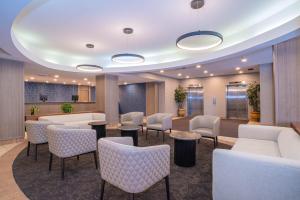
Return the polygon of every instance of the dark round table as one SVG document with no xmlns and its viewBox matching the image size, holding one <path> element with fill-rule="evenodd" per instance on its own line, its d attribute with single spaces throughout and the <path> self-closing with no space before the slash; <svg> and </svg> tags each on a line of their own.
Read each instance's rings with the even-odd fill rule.
<svg viewBox="0 0 300 200">
<path fill-rule="evenodd" d="M 123 125 L 125 126 L 120 126 L 119 129 L 121 132 L 121 136 L 124 137 L 129 136 L 133 138 L 133 140 L 134 146 L 138 146 L 138 131 L 140 128 L 139 126 L 131 125 Z"/>
<path fill-rule="evenodd" d="M 106 137 L 106 126 L 107 122 L 105 121 L 94 121 L 96 122 L 91 122 L 87 124 L 89 125 L 93 128 L 92 129 L 96 130 L 97 138 L 97 140 L 103 137 Z"/>
<path fill-rule="evenodd" d="M 174 140 L 174 163 L 179 166 L 184 167 L 192 167 L 195 165 L 196 161 L 196 141 L 200 139 L 202 135 L 195 133 L 179 131 L 181 132 L 172 132 L 169 136 L 173 138 Z"/>
</svg>

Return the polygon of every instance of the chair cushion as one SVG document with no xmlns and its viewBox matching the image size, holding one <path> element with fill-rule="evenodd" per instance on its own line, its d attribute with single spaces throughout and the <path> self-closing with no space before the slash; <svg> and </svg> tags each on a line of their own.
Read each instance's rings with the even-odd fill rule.
<svg viewBox="0 0 300 200">
<path fill-rule="evenodd" d="M 157 123 L 155 124 L 149 124 L 148 123 L 147 128 L 152 129 L 158 130 L 162 130 L 162 124 Z"/>
<path fill-rule="evenodd" d="M 128 125 L 136 125 L 132 122 L 134 121 L 124 121 L 120 124 L 127 126 Z"/>
<path fill-rule="evenodd" d="M 232 150 L 242 152 L 251 153 L 261 155 L 277 157 L 281 157 L 281 156 L 277 142 L 265 140 L 261 140 L 242 138 L 238 138 L 235 144 L 232 148 Z"/>
<path fill-rule="evenodd" d="M 201 136 L 213 136 L 213 134 L 212 129 L 206 128 L 198 128 L 191 131 L 193 132 L 201 134 Z"/>
<path fill-rule="evenodd" d="M 300 160 L 300 137 L 293 129 L 282 130 L 278 137 L 278 142 L 279 150 L 281 154 L 282 157 L 290 159 Z"/>
</svg>

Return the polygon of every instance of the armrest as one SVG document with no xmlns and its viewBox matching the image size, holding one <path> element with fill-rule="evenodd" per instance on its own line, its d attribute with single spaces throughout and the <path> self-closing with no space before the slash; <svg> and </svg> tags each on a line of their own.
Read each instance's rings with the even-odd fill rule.
<svg viewBox="0 0 300 200">
<path fill-rule="evenodd" d="M 199 120 L 198 117 L 196 117 L 192 118 L 189 122 L 189 131 L 191 131 L 197 128 L 197 123 L 198 125 L 197 121 Z"/>
<path fill-rule="evenodd" d="M 277 141 L 279 134 L 282 130 L 286 129 L 288 128 L 282 127 L 267 126 L 259 125 L 254 125 L 240 124 L 239 127 L 238 132 L 239 138 L 257 139 L 262 140 L 268 140 Z"/>
<path fill-rule="evenodd" d="M 261 200 L 267 199 L 278 200 L 286 199 L 290 200 L 299 198 L 300 194 L 300 162 L 279 157 L 262 156 L 253 154 L 231 151 L 232 150 L 215 149 L 213 153 L 213 200 L 253 200 L 251 199 Z"/>
<path fill-rule="evenodd" d="M 167 116 L 163 118 L 162 123 L 162 128 L 165 130 L 171 129 L 172 127 L 172 117 L 171 116 Z"/>
<path fill-rule="evenodd" d="M 151 124 L 155 123 L 156 119 L 156 117 L 154 113 L 153 115 L 151 115 L 146 118 L 147 120 L 147 124 Z"/>
<path fill-rule="evenodd" d="M 132 146 L 133 146 L 133 138 L 131 137 L 106 137 L 99 140 L 106 140 L 121 144 Z M 99 146 L 99 141 L 98 144 Z"/>
<path fill-rule="evenodd" d="M 220 131 L 220 118 L 218 118 L 214 120 L 213 125 L 213 134 L 214 136 L 218 136 Z"/>
</svg>

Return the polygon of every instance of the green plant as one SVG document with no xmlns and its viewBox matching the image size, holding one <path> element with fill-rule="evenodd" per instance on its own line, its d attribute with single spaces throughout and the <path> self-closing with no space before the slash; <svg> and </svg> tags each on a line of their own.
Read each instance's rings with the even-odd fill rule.
<svg viewBox="0 0 300 200">
<path fill-rule="evenodd" d="M 39 109 L 37 105 L 32 105 L 31 110 L 30 108 L 31 114 L 32 115 L 36 115 L 39 111 Z"/>
<path fill-rule="evenodd" d="M 258 83 L 254 82 L 252 83 L 250 83 L 247 90 L 247 96 L 249 100 L 249 104 L 252 108 L 254 112 L 260 112 L 260 85 Z"/>
<path fill-rule="evenodd" d="M 182 109 L 183 108 L 183 104 L 186 98 L 186 94 L 187 96 L 186 92 L 182 86 L 178 86 L 175 90 L 175 94 L 174 95 L 175 101 L 177 104 L 179 109 Z"/>
<path fill-rule="evenodd" d="M 61 110 L 65 113 L 71 113 L 73 109 L 73 107 L 71 103 L 65 103 L 61 105 Z"/>
</svg>

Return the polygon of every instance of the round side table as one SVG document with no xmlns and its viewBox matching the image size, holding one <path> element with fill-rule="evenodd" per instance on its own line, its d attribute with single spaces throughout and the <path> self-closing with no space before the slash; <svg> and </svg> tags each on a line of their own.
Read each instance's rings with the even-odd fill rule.
<svg viewBox="0 0 300 200">
<path fill-rule="evenodd" d="M 138 146 L 138 131 L 140 128 L 139 126 L 131 125 L 127 125 L 119 127 L 119 129 L 121 132 L 121 136 L 124 137 L 129 136 L 133 138 L 133 140 L 134 146 Z"/>
</svg>

